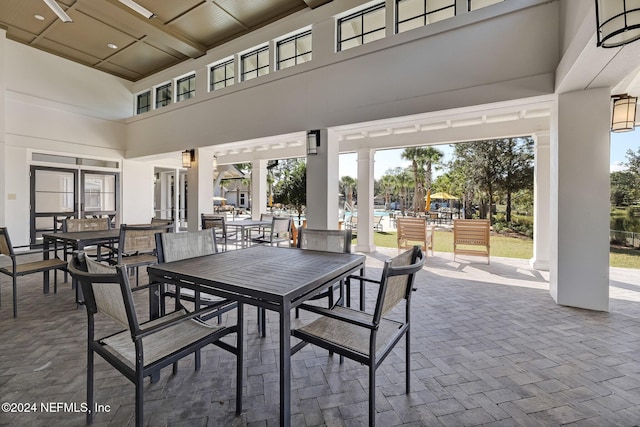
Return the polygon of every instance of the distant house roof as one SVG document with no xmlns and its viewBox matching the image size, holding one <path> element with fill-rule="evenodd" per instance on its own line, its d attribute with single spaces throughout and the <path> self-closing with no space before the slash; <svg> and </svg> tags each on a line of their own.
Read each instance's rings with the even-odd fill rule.
<svg viewBox="0 0 640 427">
<path fill-rule="evenodd" d="M 234 165 L 220 165 L 214 172 L 213 176 L 214 180 L 218 180 L 219 175 L 222 174 L 221 179 L 243 179 L 248 176 L 240 170 Z"/>
</svg>

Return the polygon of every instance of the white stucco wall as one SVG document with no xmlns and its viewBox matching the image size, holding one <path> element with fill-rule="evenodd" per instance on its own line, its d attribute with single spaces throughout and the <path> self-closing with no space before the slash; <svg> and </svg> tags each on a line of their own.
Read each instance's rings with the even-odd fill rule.
<svg viewBox="0 0 640 427">
<path fill-rule="evenodd" d="M 199 147 L 366 121 L 522 98 L 553 93 L 555 70 L 559 57 L 558 2 L 521 1 L 497 5 L 511 11 L 492 18 L 478 11 L 396 35 L 350 50 L 321 56 L 308 63 L 277 72 L 215 92 L 207 93 L 205 88 L 197 88 L 196 98 L 127 119 L 127 140 L 137 142 L 129 145 L 127 155 L 133 157 L 179 150 L 187 146 Z M 226 47 L 188 65 L 198 73 L 207 73 L 206 65 L 233 53 Z M 320 52 L 334 50 L 335 37 L 318 40 L 314 31 L 314 49 L 321 43 Z M 136 91 L 170 79 L 168 72 L 163 72 L 164 80 L 147 80 L 135 86 Z M 312 23 L 328 33 L 329 23 L 334 23 L 334 16 Z M 266 32 L 257 32 L 252 37 L 262 36 L 261 42 L 269 40 Z M 516 9 L 524 4 L 535 5 L 524 9 Z M 233 44 L 240 50 L 239 41 Z"/>
</svg>

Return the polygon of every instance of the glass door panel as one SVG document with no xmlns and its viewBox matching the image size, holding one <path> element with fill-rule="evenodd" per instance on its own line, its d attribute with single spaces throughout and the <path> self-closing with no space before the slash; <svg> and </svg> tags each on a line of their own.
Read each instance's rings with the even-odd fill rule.
<svg viewBox="0 0 640 427">
<path fill-rule="evenodd" d="M 63 218 L 76 217 L 77 199 L 76 187 L 77 183 L 77 172 L 73 170 L 51 168 L 31 167 L 31 230 L 30 235 L 32 244 L 41 243 L 41 233 L 54 232 L 60 229 Z"/>
<path fill-rule="evenodd" d="M 81 206 L 83 217 L 109 217 L 113 223 L 117 212 L 117 197 L 118 177 L 118 173 L 100 173 L 92 171 L 82 171 L 82 202 Z"/>
</svg>

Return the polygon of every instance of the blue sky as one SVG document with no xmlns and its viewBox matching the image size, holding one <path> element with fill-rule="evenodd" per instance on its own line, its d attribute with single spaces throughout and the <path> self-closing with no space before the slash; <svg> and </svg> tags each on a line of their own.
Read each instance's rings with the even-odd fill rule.
<svg viewBox="0 0 640 427">
<path fill-rule="evenodd" d="M 627 161 L 625 154 L 628 149 L 637 152 L 640 147 L 640 129 L 635 131 L 611 134 L 610 171 L 619 171 L 624 169 L 622 163 Z M 377 151 L 375 156 L 374 175 L 375 179 L 380 179 L 388 170 L 398 166 L 405 167 L 409 166 L 410 162 L 401 158 L 402 149 L 394 149 Z M 341 177 L 347 175 L 357 179 L 357 155 L 354 153 L 340 155 L 339 176 Z M 434 146 L 444 152 L 445 156 L 444 160 L 447 161 L 451 159 L 452 149 L 449 144 L 444 145 Z M 439 174 L 436 170 L 435 175 Z"/>
</svg>

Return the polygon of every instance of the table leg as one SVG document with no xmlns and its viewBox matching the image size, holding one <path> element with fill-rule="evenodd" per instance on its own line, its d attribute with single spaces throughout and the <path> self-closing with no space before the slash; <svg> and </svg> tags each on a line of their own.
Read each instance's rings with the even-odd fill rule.
<svg viewBox="0 0 640 427">
<path fill-rule="evenodd" d="M 49 270 L 45 270 L 43 273 L 43 293 L 48 294 L 49 292 L 49 283 L 50 277 Z M 43 238 L 43 259 L 48 261 L 49 257 L 49 241 L 47 238 Z M 54 269 L 54 274 L 56 274 L 56 272 Z"/>
<path fill-rule="evenodd" d="M 291 331 L 290 326 L 291 307 L 290 303 L 284 303 L 281 308 L 280 317 L 280 395 L 280 427 L 290 427 L 291 423 L 291 364 L 291 342 L 290 335 Z"/>
</svg>

